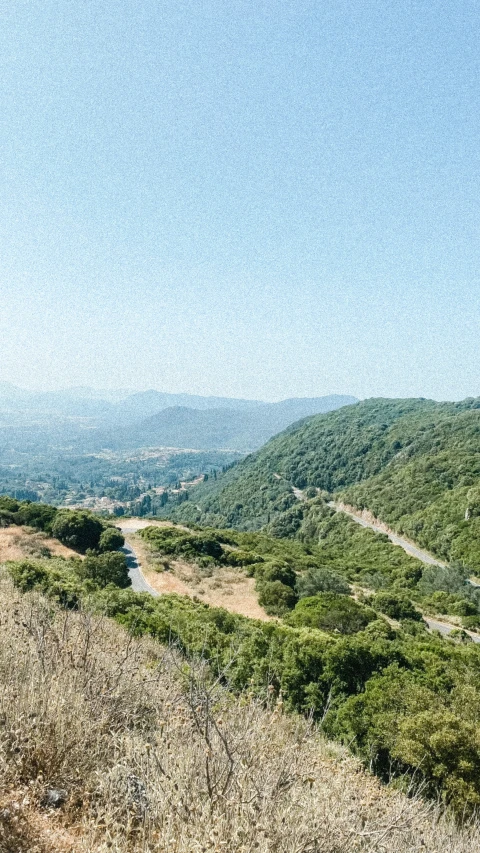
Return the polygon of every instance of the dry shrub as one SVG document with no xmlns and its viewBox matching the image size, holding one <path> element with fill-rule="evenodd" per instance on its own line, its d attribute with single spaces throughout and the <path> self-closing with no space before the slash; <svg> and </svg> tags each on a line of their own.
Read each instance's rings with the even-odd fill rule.
<svg viewBox="0 0 480 853">
<path fill-rule="evenodd" d="M 18 547 L 22 552 L 26 556 L 34 558 L 48 558 L 52 556 L 52 552 L 47 543 L 50 541 L 48 536 L 42 532 L 36 532 L 29 528 L 23 528 L 23 532 L 13 537 L 12 543 Z"/>
<path fill-rule="evenodd" d="M 418 796 L 409 796 L 381 786 L 344 749 L 323 739 L 309 721 L 282 713 L 281 703 L 260 702 L 252 696 L 234 697 L 225 687 L 228 671 L 216 679 L 202 662 L 187 665 L 174 650 L 166 650 L 147 638 L 134 640 L 112 621 L 88 614 L 61 611 L 39 595 L 20 596 L 6 580 L 0 588 L 0 778 L 6 801 L 15 795 L 19 803 L 15 826 L 16 848 L 6 830 L 11 813 L 0 832 L 0 851 L 58 851 L 138 853 L 187 853 L 223 851 L 230 853 L 415 853 L 466 853 L 480 848 L 480 833 L 474 825 L 460 830 Z M 56 811 L 41 807 L 49 788 L 66 790 L 66 803 Z M 72 843 L 56 843 L 44 828 L 60 823 L 71 832 Z"/>
</svg>

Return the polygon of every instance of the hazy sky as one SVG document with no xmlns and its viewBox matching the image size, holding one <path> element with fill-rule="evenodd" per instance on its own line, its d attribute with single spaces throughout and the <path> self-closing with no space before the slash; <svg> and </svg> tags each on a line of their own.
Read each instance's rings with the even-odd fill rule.
<svg viewBox="0 0 480 853">
<path fill-rule="evenodd" d="M 478 0 L 371 0 L 268 0 L 0 0 L 1 127 L 0 248 L 0 378 L 31 388 L 53 388 L 70 385 L 119 386 L 270 399 L 341 392 L 363 397 L 416 395 L 455 399 L 480 393 L 480 17 Z"/>
</svg>

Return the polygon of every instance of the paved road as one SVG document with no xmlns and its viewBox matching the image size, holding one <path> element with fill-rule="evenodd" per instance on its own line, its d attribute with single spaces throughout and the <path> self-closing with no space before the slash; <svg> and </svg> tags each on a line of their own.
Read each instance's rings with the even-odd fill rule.
<svg viewBox="0 0 480 853">
<path fill-rule="evenodd" d="M 121 550 L 125 554 L 133 591 L 138 592 L 149 592 L 153 597 L 158 597 L 159 593 L 147 583 L 141 571 L 138 556 L 131 545 L 127 541 Z M 148 522 L 135 519 L 128 519 L 128 521 L 117 523 L 117 525 L 121 530 L 126 537 L 129 533 L 133 533 L 142 528 L 148 526 Z"/>
<path fill-rule="evenodd" d="M 385 530 L 381 524 L 377 525 L 350 511 L 343 506 L 331 501 L 328 505 L 337 510 L 344 513 L 361 526 L 371 529 L 378 533 L 387 534 L 392 543 L 401 547 L 410 555 L 416 558 L 425 564 L 441 566 L 446 565 L 437 560 L 427 552 L 417 547 L 407 540 L 399 536 L 392 531 Z"/>
<path fill-rule="evenodd" d="M 436 560 L 429 554 L 391 531 L 385 531 L 383 527 L 369 522 L 363 518 L 358 516 L 344 507 L 336 504 L 333 501 L 328 504 L 338 511 L 346 514 L 363 527 L 368 528 L 380 533 L 387 533 L 392 543 L 400 546 L 409 554 L 415 557 L 425 564 L 443 566 L 446 565 Z M 432 631 L 439 631 L 442 635 L 446 636 L 459 627 L 450 623 L 441 621 L 424 616 L 424 620 Z M 470 631 L 465 631 L 475 643 L 480 643 L 480 636 Z"/>
<path fill-rule="evenodd" d="M 137 554 L 130 544 L 126 542 L 122 550 L 126 558 L 133 591 L 138 592 L 147 592 L 155 597 L 159 596 L 159 592 L 149 585 L 142 574 Z M 130 519 L 117 524 L 125 535 L 137 532 L 144 527 L 148 526 L 148 522 L 138 519 Z M 446 636 L 458 626 L 436 620 L 424 616 L 424 620 L 432 631 L 436 630 Z M 360 519 L 352 513 L 346 513 L 365 527 L 369 527 L 380 532 L 385 532 L 372 524 L 368 524 L 364 519 Z M 480 643 L 480 636 L 471 632 L 466 631 L 475 643 Z M 295 489 L 296 496 L 300 501 L 305 499 L 300 490 Z M 430 558 L 428 562 L 432 562 L 433 558 L 418 549 L 414 549 Z M 401 537 L 391 536 L 392 542 Z M 336 510 L 345 512 L 345 510 Z"/>
<path fill-rule="evenodd" d="M 131 580 L 131 585 L 134 592 L 147 592 L 156 597 L 160 594 L 157 591 L 147 583 L 141 571 L 136 553 L 129 544 L 125 543 L 124 547 L 120 550 L 125 554 L 128 568 L 128 573 Z"/>
<path fill-rule="evenodd" d="M 447 636 L 451 633 L 452 630 L 459 629 L 464 631 L 470 636 L 474 643 L 480 643 L 480 636 L 470 631 L 461 628 L 461 626 L 455 626 L 449 623 L 442 622 L 432 618 L 424 616 L 424 620 L 432 631 L 439 631 L 442 635 Z"/>
</svg>

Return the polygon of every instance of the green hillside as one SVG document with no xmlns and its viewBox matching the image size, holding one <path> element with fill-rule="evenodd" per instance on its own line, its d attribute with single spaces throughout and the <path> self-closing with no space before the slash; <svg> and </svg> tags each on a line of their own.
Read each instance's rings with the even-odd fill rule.
<svg viewBox="0 0 480 853">
<path fill-rule="evenodd" d="M 217 526 L 256 529 L 273 522 L 279 515 L 298 504 L 292 486 L 305 490 L 308 497 L 320 489 L 360 508 L 366 508 L 443 559 L 465 561 L 473 570 L 480 570 L 480 399 L 469 399 L 459 403 L 438 403 L 422 399 L 400 400 L 373 399 L 313 418 L 282 433 L 217 479 L 200 485 L 182 505 L 170 504 L 165 510 L 175 518 Z"/>
</svg>

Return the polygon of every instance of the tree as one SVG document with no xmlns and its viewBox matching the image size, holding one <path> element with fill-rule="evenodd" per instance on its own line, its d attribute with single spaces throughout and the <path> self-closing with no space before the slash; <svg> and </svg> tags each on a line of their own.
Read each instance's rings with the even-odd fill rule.
<svg viewBox="0 0 480 853">
<path fill-rule="evenodd" d="M 333 572 L 323 567 L 310 567 L 305 574 L 297 579 L 297 590 L 300 598 L 310 597 L 323 592 L 331 592 L 349 595 L 350 589 L 347 583 L 341 578 Z"/>
<path fill-rule="evenodd" d="M 358 603 L 345 595 L 333 593 L 323 593 L 318 595 L 301 599 L 287 621 L 295 627 L 308 627 L 317 628 L 321 630 L 350 634 L 360 631 L 377 617 L 373 610 Z"/>
<path fill-rule="evenodd" d="M 114 527 L 107 527 L 100 536 L 99 543 L 99 549 L 101 552 L 116 551 L 123 547 L 125 540 L 123 535 L 119 529 Z"/>
<path fill-rule="evenodd" d="M 268 614 L 278 616 L 282 616 L 294 607 L 297 600 L 296 594 L 292 588 L 278 580 L 257 583 L 257 588 L 259 592 L 259 604 L 264 607 Z"/>
<path fill-rule="evenodd" d="M 58 511 L 52 526 L 52 535 L 64 544 L 73 549 L 84 553 L 89 549 L 98 549 L 100 538 L 104 530 L 104 526 L 102 522 L 90 513 L 83 511 L 73 511 L 64 509 Z"/>
<path fill-rule="evenodd" d="M 421 612 L 417 611 L 409 599 L 405 596 L 385 591 L 378 593 L 369 600 L 369 604 L 377 610 L 396 620 L 409 619 L 419 621 L 422 619 Z"/>
<path fill-rule="evenodd" d="M 113 584 L 124 589 L 130 585 L 130 580 L 126 560 L 124 555 L 118 552 L 110 551 L 99 555 L 89 553 L 77 569 L 78 574 L 84 579 L 89 579 L 99 586 L 104 587 L 109 584 Z"/>
</svg>

